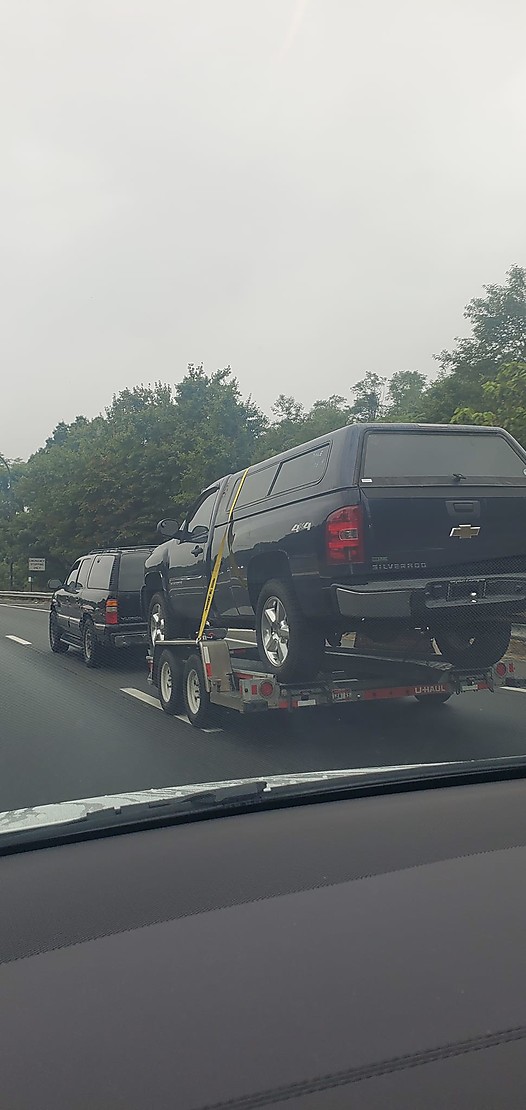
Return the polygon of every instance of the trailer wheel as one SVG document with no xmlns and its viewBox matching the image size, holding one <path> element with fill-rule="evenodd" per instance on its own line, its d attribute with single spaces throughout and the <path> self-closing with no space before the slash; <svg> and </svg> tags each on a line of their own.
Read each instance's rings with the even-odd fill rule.
<svg viewBox="0 0 526 1110">
<path fill-rule="evenodd" d="M 452 696 L 452 692 L 438 692 L 433 694 L 423 695 L 415 695 L 415 700 L 423 706 L 427 705 L 436 707 L 437 705 L 446 703 Z"/>
<path fill-rule="evenodd" d="M 183 674 L 183 693 L 185 709 L 191 724 L 198 728 L 204 727 L 209 719 L 211 714 L 210 696 L 206 686 L 205 678 L 201 659 L 194 653 L 185 662 Z"/>
<path fill-rule="evenodd" d="M 158 671 L 158 686 L 161 705 L 165 713 L 172 715 L 184 712 L 182 665 L 171 650 L 165 648 L 160 657 Z"/>
<path fill-rule="evenodd" d="M 433 633 L 436 644 L 444 658 L 454 666 L 465 668 L 473 667 L 487 669 L 500 661 L 508 649 L 511 636 L 511 622 L 469 624 L 457 629 L 438 629 Z"/>
</svg>

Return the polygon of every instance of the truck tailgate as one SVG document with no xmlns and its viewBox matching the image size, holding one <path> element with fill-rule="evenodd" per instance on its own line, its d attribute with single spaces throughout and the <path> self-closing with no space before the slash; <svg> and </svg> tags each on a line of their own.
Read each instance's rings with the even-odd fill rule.
<svg viewBox="0 0 526 1110">
<path fill-rule="evenodd" d="M 505 569 L 511 560 L 526 556 L 526 461 L 518 453 L 521 449 L 503 433 L 478 429 L 451 429 L 423 431 L 417 424 L 414 430 L 400 433 L 374 432 L 366 437 L 360 491 L 364 514 L 367 564 L 371 570 L 390 574 L 459 568 L 484 564 L 495 573 Z"/>
<path fill-rule="evenodd" d="M 496 561 L 495 572 L 511 557 L 526 556 L 526 489 L 462 489 L 456 497 L 450 488 L 436 488 L 423 490 L 361 489 L 366 525 L 366 553 L 370 569 L 387 572 L 428 570 Z"/>
</svg>

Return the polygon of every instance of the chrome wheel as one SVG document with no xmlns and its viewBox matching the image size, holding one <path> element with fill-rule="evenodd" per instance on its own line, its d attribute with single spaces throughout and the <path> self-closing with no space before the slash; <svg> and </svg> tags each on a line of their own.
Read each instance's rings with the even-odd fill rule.
<svg viewBox="0 0 526 1110">
<path fill-rule="evenodd" d="M 197 715 L 201 705 L 201 692 L 199 676 L 195 669 L 191 669 L 187 674 L 186 687 L 186 695 L 188 706 L 192 714 Z"/>
<path fill-rule="evenodd" d="M 161 695 L 165 703 L 169 703 L 171 697 L 173 685 L 172 670 L 169 662 L 167 660 L 162 664 L 160 676 L 160 683 Z"/>
<path fill-rule="evenodd" d="M 150 638 L 152 645 L 157 641 L 164 641 L 166 637 L 165 632 L 165 619 L 163 610 L 160 602 L 156 602 L 152 607 L 150 614 Z"/>
<path fill-rule="evenodd" d="M 290 633 L 287 613 L 285 607 L 279 598 L 270 595 L 266 601 L 261 617 L 261 636 L 264 650 L 267 657 L 273 666 L 281 666 L 287 658 L 289 650 L 289 641 Z"/>
</svg>

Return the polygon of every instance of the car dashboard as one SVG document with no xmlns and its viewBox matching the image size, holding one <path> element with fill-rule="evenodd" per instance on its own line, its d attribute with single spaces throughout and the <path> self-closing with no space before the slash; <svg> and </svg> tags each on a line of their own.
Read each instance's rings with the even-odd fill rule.
<svg viewBox="0 0 526 1110">
<path fill-rule="evenodd" d="M 0 919 L 1 1104 L 10 1110 L 92 1110 L 97 1107 L 250 1110 L 257 1107 L 318 1108 L 496 1107 L 522 1106 L 526 1069 L 525 821 L 526 783 L 515 780 L 312 803 L 202 820 L 30 850 L 0 858 L 3 913 Z"/>
</svg>

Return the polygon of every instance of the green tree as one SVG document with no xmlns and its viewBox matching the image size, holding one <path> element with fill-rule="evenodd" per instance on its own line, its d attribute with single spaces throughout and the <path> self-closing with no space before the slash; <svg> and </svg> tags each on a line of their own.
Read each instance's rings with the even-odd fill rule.
<svg viewBox="0 0 526 1110">
<path fill-rule="evenodd" d="M 386 384 L 386 379 L 370 371 L 350 389 L 354 396 L 354 401 L 350 409 L 351 418 L 359 422 L 373 422 L 381 418 L 383 410 L 383 401 Z"/>
<path fill-rule="evenodd" d="M 485 285 L 485 296 L 473 299 L 466 307 L 464 315 L 471 325 L 472 335 L 466 338 L 458 338 L 452 351 L 443 350 L 437 357 L 440 367 L 439 379 L 427 389 L 422 408 L 422 417 L 427 420 L 448 423 L 459 409 L 482 411 L 485 403 L 484 383 L 494 380 L 503 364 L 526 361 L 526 269 L 514 265 L 508 272 L 504 285 Z"/>
<path fill-rule="evenodd" d="M 43 448 L 30 457 L 19 484 L 24 511 L 17 515 L 15 526 L 17 549 L 25 559 L 32 554 L 45 555 L 52 567 L 60 563 L 62 572 L 79 552 L 94 546 L 156 542 L 155 524 L 163 516 L 180 516 L 206 483 L 246 464 L 253 455 L 257 440 L 267 422 L 251 400 L 243 401 L 229 367 L 206 376 L 202 367 L 192 367 L 174 389 L 164 383 L 127 389 L 114 398 L 104 414 L 89 421 L 81 417 L 69 425 L 59 424 Z"/>
<path fill-rule="evenodd" d="M 484 383 L 482 388 L 484 401 L 486 406 L 481 412 L 465 406 L 456 410 L 452 423 L 470 423 L 504 427 L 524 445 L 526 444 L 526 362 L 515 361 L 505 365 L 498 371 L 495 380 Z"/>
<path fill-rule="evenodd" d="M 417 420 L 421 411 L 427 387 L 426 377 L 421 372 L 405 370 L 394 373 L 388 384 L 384 416 L 389 421 L 411 422 Z"/>
<path fill-rule="evenodd" d="M 317 400 L 308 411 L 291 396 L 280 395 L 272 408 L 273 419 L 265 432 L 258 441 L 254 461 L 267 458 L 305 442 L 314 439 L 349 423 L 352 417 L 351 408 L 341 395 L 333 395 L 326 399 Z"/>
</svg>

